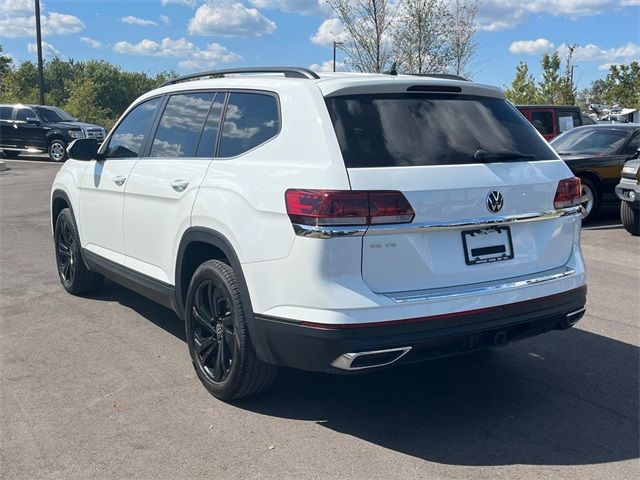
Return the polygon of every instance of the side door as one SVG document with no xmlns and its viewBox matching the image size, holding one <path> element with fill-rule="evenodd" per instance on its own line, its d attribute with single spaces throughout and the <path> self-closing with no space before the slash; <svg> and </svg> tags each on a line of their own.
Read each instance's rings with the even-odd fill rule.
<svg viewBox="0 0 640 480">
<path fill-rule="evenodd" d="M 559 134 L 555 128 L 554 115 L 552 110 L 538 109 L 532 109 L 529 113 L 529 119 L 532 124 L 541 134 L 547 141 L 549 141 Z"/>
<path fill-rule="evenodd" d="M 124 240 L 126 251 L 126 266 L 155 279 L 170 284 L 174 284 L 175 257 L 182 234 L 191 225 L 191 211 L 200 185 L 214 156 L 221 116 L 226 96 L 225 92 L 195 91 L 178 93 L 168 96 L 162 113 L 157 120 L 154 132 L 148 146 L 148 153 L 136 163 L 126 185 L 124 209 Z"/>
<path fill-rule="evenodd" d="M 100 148 L 101 159 L 91 161 L 82 178 L 80 188 L 79 228 L 83 247 L 88 251 L 117 263 L 124 264 L 125 257 L 123 225 L 124 190 L 130 173 L 144 149 L 159 106 L 164 98 L 157 97 L 139 104 L 129 111 L 115 128 L 109 138 Z"/>
<path fill-rule="evenodd" d="M 20 147 L 44 150 L 46 146 L 44 131 L 43 127 L 34 110 L 29 107 L 20 107 L 15 110 L 14 127 L 13 131 L 15 143 Z"/>
</svg>

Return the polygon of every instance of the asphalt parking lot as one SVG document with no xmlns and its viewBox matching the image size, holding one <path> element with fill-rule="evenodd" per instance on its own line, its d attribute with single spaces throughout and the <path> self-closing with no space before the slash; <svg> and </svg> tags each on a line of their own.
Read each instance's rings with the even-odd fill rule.
<svg viewBox="0 0 640 480">
<path fill-rule="evenodd" d="M 283 370 L 274 388 L 265 395 L 228 405 L 215 399 L 201 387 L 191 367 L 181 323 L 173 313 L 111 282 L 99 296 L 82 299 L 65 294 L 56 275 L 48 212 L 49 189 L 59 164 L 5 161 L 11 170 L 0 174 L 0 479 L 195 479 L 199 478 L 288 479 L 301 478 L 416 479 L 493 478 L 516 479 L 631 479 L 640 476 L 639 448 L 640 240 L 624 231 L 614 211 L 583 230 L 583 247 L 589 271 L 588 313 L 575 329 L 554 332 L 491 352 L 357 376 L 335 376 Z"/>
</svg>

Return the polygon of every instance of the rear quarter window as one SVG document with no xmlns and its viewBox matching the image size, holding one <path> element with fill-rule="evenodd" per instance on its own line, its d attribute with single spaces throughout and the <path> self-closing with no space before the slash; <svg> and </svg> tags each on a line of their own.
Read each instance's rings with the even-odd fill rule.
<svg viewBox="0 0 640 480">
<path fill-rule="evenodd" d="M 536 133 L 531 124 L 507 101 L 493 98 L 453 94 L 413 93 L 394 93 L 390 94 L 369 94 L 329 97 L 326 102 L 347 168 L 417 166 L 479 163 L 473 156 L 479 149 L 498 152 L 518 152 L 531 157 L 527 160 L 557 159 L 556 153 Z"/>
</svg>

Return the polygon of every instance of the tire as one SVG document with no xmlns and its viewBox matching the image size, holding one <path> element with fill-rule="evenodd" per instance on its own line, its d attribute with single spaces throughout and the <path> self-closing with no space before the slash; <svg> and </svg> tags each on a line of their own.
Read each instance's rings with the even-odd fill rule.
<svg viewBox="0 0 640 480">
<path fill-rule="evenodd" d="M 264 391 L 272 385 L 277 373 L 277 367 L 263 362 L 258 358 L 250 338 L 246 320 L 247 307 L 242 300 L 239 287 L 232 268 L 225 263 L 215 260 L 209 260 L 201 265 L 193 275 L 188 289 L 185 313 L 186 335 L 189 351 L 196 374 L 206 389 L 215 397 L 222 400 L 233 400 L 257 394 Z"/>
<path fill-rule="evenodd" d="M 600 194 L 593 182 L 588 179 L 580 178 L 582 186 L 582 195 L 583 201 L 581 204 L 582 218 L 582 222 L 586 223 L 592 220 L 595 216 L 600 206 Z"/>
<path fill-rule="evenodd" d="M 621 202 L 620 213 L 622 222 L 625 229 L 630 233 L 635 236 L 640 236 L 640 208 L 636 209 L 632 209 L 627 202 L 623 201 Z"/>
<path fill-rule="evenodd" d="M 104 277 L 100 274 L 89 270 L 86 266 L 82 257 L 81 248 L 78 232 L 74 218 L 70 210 L 66 208 L 61 211 L 56 220 L 54 236 L 56 263 L 59 277 L 64 288 L 69 294 L 79 295 L 95 293 L 100 290 L 104 282 Z"/>
<path fill-rule="evenodd" d="M 4 157 L 8 159 L 17 159 L 21 152 L 19 151 L 13 151 L 3 150 L 2 152 Z"/>
<path fill-rule="evenodd" d="M 48 155 L 51 160 L 55 162 L 61 162 L 67 160 L 67 150 L 66 152 L 67 144 L 63 140 L 59 139 L 54 139 L 50 141 L 47 149 Z"/>
</svg>

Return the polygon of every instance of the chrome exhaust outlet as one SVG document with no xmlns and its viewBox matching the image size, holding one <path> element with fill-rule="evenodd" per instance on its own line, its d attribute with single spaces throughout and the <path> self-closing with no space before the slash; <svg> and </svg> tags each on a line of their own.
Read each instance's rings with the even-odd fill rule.
<svg viewBox="0 0 640 480">
<path fill-rule="evenodd" d="M 410 346 L 396 348 L 353 353 L 346 353 L 341 355 L 331 362 L 332 366 L 339 369 L 352 371 L 380 367 L 392 364 L 409 352 L 413 348 Z"/>
<path fill-rule="evenodd" d="M 580 320 L 583 316 L 586 310 L 586 306 L 574 311 L 567 314 L 565 318 L 565 321 L 567 328 L 572 326 Z"/>
</svg>

